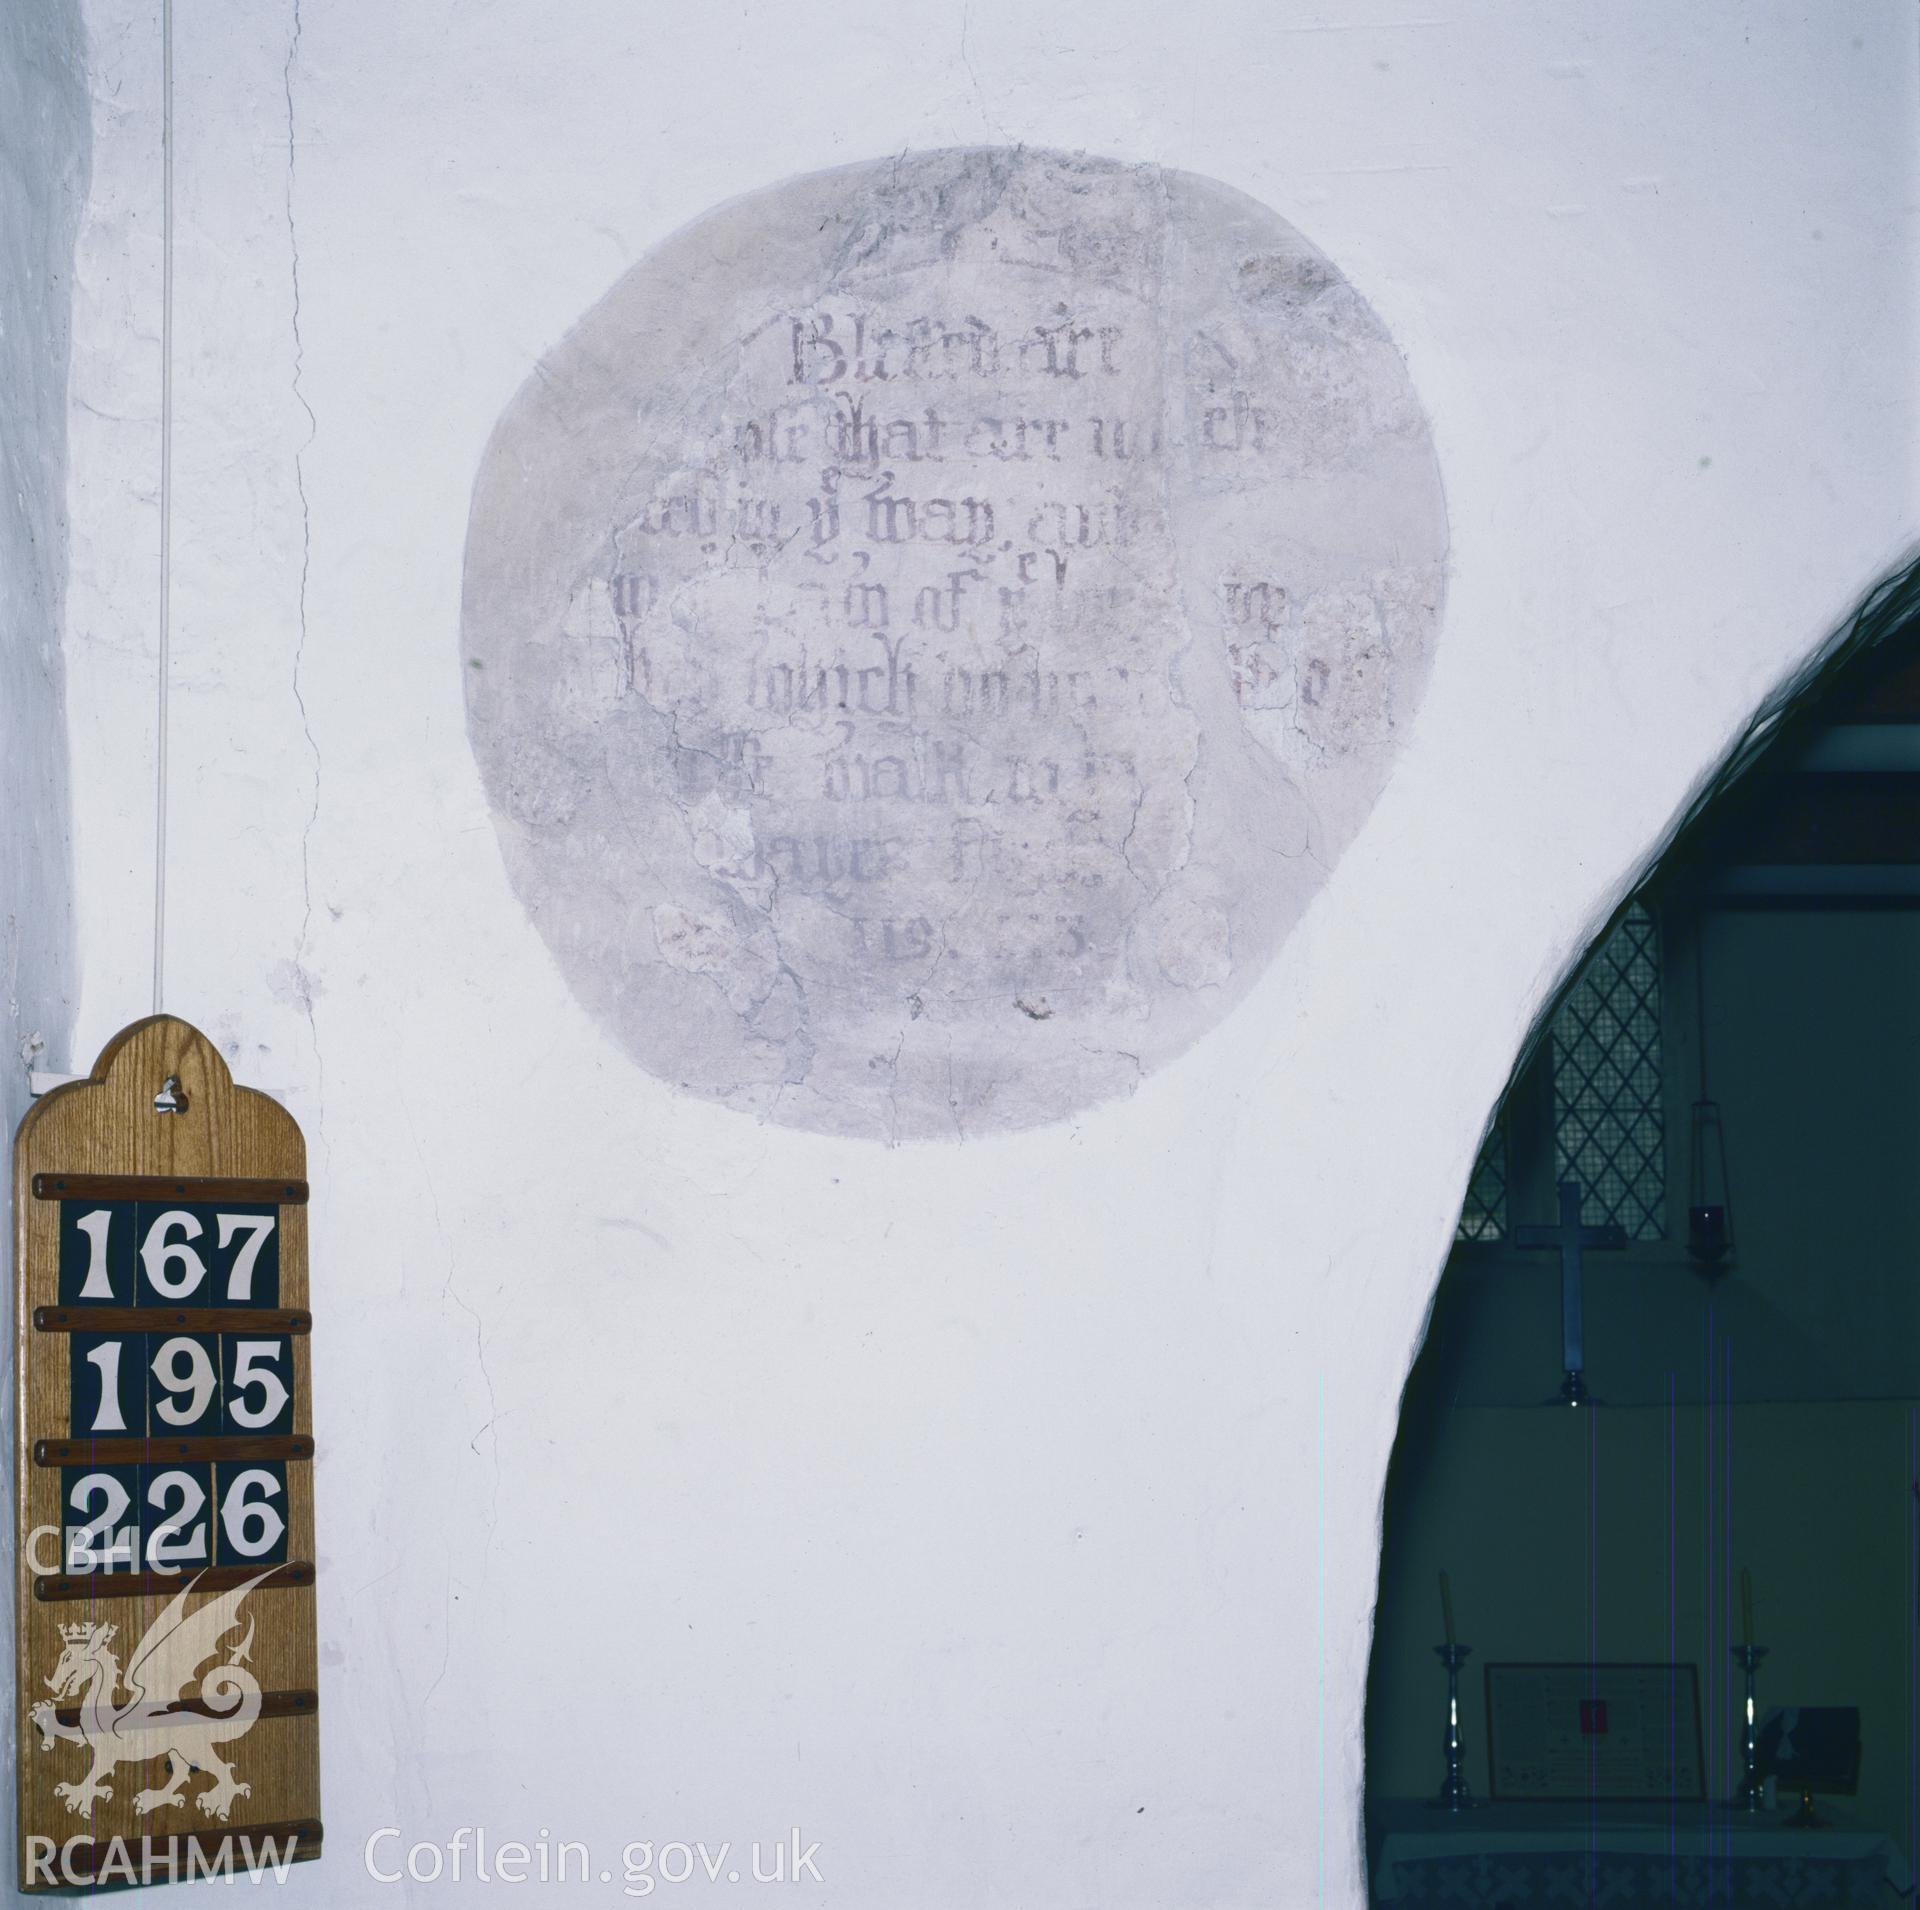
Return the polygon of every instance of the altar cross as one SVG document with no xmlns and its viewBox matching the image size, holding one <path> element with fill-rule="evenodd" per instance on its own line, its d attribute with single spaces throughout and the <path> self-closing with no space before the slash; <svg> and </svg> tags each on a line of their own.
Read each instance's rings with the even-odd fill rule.
<svg viewBox="0 0 1920 1910">
<path fill-rule="evenodd" d="M 1521 1251 L 1557 1250 L 1561 1258 L 1563 1377 L 1559 1398 L 1575 1408 L 1590 1401 L 1584 1379 L 1583 1250 L 1623 1250 L 1628 1244 L 1625 1230 L 1617 1224 L 1584 1227 L 1581 1222 L 1582 1187 L 1576 1180 L 1563 1180 L 1558 1184 L 1559 1218 L 1555 1226 L 1520 1226 L 1513 1231 L 1512 1246 Z"/>
</svg>

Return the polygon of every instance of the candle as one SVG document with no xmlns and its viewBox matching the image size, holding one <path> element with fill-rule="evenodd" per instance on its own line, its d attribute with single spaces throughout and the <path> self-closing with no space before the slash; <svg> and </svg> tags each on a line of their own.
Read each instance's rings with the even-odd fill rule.
<svg viewBox="0 0 1920 1910">
<path fill-rule="evenodd" d="M 1446 1644 L 1449 1649 L 1454 1648 L 1456 1636 L 1449 1578 L 1447 1572 L 1443 1570 L 1439 1573 L 1439 1584 Z"/>
<path fill-rule="evenodd" d="M 1750 1570 L 1743 1566 L 1741 1576 L 1742 1611 L 1743 1619 L 1743 1643 L 1748 1648 L 1752 1648 L 1754 1641 L 1754 1624 L 1752 1587 Z"/>
</svg>

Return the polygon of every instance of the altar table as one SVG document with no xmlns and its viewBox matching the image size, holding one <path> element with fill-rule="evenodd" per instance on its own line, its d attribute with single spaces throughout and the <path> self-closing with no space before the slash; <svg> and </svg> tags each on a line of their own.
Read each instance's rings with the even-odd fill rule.
<svg viewBox="0 0 1920 1910">
<path fill-rule="evenodd" d="M 1371 1897 L 1374 1904 L 1448 1906 L 1463 1910 L 1643 1910 L 1667 1905 L 1809 1910 L 1818 1905 L 1875 1906 L 1888 1910 L 1914 1901 L 1914 1879 L 1897 1844 L 1885 1832 L 1850 1826 L 1790 1830 L 1785 1809 L 1753 1819 L 1703 1804 L 1602 1805 L 1494 1804 L 1453 1816 L 1418 1803 L 1384 1802 L 1372 1809 Z"/>
</svg>

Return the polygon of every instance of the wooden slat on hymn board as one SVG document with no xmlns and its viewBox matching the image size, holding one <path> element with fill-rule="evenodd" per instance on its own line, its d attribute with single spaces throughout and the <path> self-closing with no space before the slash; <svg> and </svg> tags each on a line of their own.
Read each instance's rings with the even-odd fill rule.
<svg viewBox="0 0 1920 1910">
<path fill-rule="evenodd" d="M 227 1199 L 279 1207 L 279 1309 L 151 1309 L 171 1328 L 186 1311 L 190 1329 L 292 1333 L 295 1408 L 290 1437 L 312 1439 L 310 1336 L 272 1321 L 309 1317 L 308 1206 L 287 1188 L 306 1190 L 306 1150 L 294 1117 L 270 1097 L 235 1086 L 214 1044 L 177 1018 L 158 1017 L 134 1025 L 109 1044 L 89 1078 L 54 1089 L 28 1111 L 15 1150 L 16 1357 L 22 1392 L 16 1423 L 17 1526 L 18 1832 L 22 1882 L 46 1888 L 27 1871 L 28 1837 L 51 1838 L 57 1848 L 78 1832 L 104 1851 L 123 1838 L 137 1861 L 144 1839 L 163 1852 L 172 1838 L 216 1852 L 228 1836 L 238 1869 L 242 1839 L 299 1834 L 299 1858 L 320 1854 L 319 1705 L 266 1714 L 222 1751 L 251 1790 L 243 1809 L 254 1824 L 209 1825 L 190 1800 L 210 1780 L 198 1773 L 186 1788 L 188 1803 L 137 1817 L 132 1800 L 142 1788 L 166 1781 L 163 1763 L 123 1763 L 111 1780 L 114 1794 L 77 1819 L 53 1789 L 84 1776 L 88 1757 L 68 1739 L 43 1749 L 29 1706 L 43 1695 L 71 1708 L 82 1694 L 49 1692 L 48 1681 L 63 1652 L 62 1626 L 80 1620 L 114 1625 L 113 1650 L 122 1664 L 183 1583 L 179 1576 L 94 1574 L 72 1598 L 52 1597 L 59 1579 L 36 1579 L 32 1561 L 57 1562 L 61 1549 L 61 1473 L 58 1463 L 32 1465 L 35 1443 L 69 1438 L 70 1342 L 62 1331 L 34 1331 L 36 1309 L 69 1315 L 74 1329 L 113 1331 L 104 1308 L 60 1308 L 57 1286 L 61 1199 Z M 286 1467 L 287 1566 L 275 1573 L 279 1587 L 244 1607 L 255 1628 L 248 1662 L 264 1692 L 317 1692 L 312 1465 Z M 156 1113 L 153 1098 L 169 1075 L 178 1077 L 186 1112 Z M 223 1580 L 223 1567 L 202 1577 L 191 1599 L 197 1607 Z M 213 1322 L 226 1310 L 238 1316 L 232 1329 Z M 220 1183 L 220 1191 L 199 1195 L 198 1183 Z"/>
<path fill-rule="evenodd" d="M 102 1883 L 108 1888 L 123 1880 L 128 1863 L 143 1877 L 150 1874 L 155 1882 L 169 1881 L 167 1852 L 174 1854 L 173 1879 L 189 1877 L 184 1848 L 189 1845 L 213 1859 L 225 1841 L 233 1856 L 230 1874 L 241 1875 L 249 1850 L 263 1869 L 267 1866 L 266 1845 L 278 1847 L 283 1861 L 296 1862 L 317 1858 L 322 1854 L 323 1827 L 317 1819 L 273 1823 L 254 1823 L 213 1829 L 147 1833 L 129 1845 L 125 1857 L 103 1838 L 78 1844 L 56 1861 L 56 1874 L 69 1871 L 83 1885 L 92 1881 L 96 1869 L 106 1868 Z M 283 1848 L 291 1839 L 293 1849 Z M 49 1888 L 43 1884 L 28 1887 Z"/>
<path fill-rule="evenodd" d="M 32 1453 L 33 1463 L 38 1467 L 205 1461 L 244 1461 L 312 1458 L 314 1442 L 305 1435 L 211 1436 L 182 1437 L 138 1436 L 35 1440 Z"/>
<path fill-rule="evenodd" d="M 310 1690 L 296 1691 L 267 1691 L 262 1693 L 258 1714 L 262 1719 L 316 1714 L 318 1706 L 318 1693 Z M 164 1719 L 179 1716 L 223 1717 L 227 1712 L 200 1701 L 188 1701 L 167 1707 L 155 1716 Z M 78 1725 L 82 1713 L 79 1705 L 56 1707 L 55 1720 L 69 1726 Z"/>
<path fill-rule="evenodd" d="M 49 1305 L 33 1309 L 33 1328 L 42 1333 L 184 1331 L 305 1335 L 311 1331 L 312 1317 L 305 1309 L 138 1307 L 118 1307 L 94 1305 L 65 1307 Z"/>
<path fill-rule="evenodd" d="M 33 1597 L 40 1602 L 87 1600 L 104 1602 L 163 1594 L 170 1598 L 189 1580 L 182 1572 L 97 1572 L 84 1574 L 39 1574 L 32 1578 Z M 258 1592 L 312 1587 L 315 1567 L 301 1560 L 265 1568 L 256 1565 L 222 1566 L 201 1570 L 191 1578 L 196 1593 L 225 1591 L 259 1577 Z"/>
<path fill-rule="evenodd" d="M 40 1173 L 33 1176 L 32 1191 L 37 1200 L 73 1199 L 103 1201 L 130 1200 L 158 1201 L 177 1199 L 199 1202 L 228 1202 L 259 1205 L 305 1204 L 310 1194 L 305 1179 L 259 1179 L 157 1176 L 69 1175 Z"/>
</svg>

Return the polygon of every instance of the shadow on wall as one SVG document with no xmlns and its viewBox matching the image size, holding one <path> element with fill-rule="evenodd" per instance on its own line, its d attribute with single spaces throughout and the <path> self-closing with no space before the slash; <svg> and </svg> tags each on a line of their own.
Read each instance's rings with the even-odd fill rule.
<svg viewBox="0 0 1920 1910">
<path fill-rule="evenodd" d="M 65 1062 L 75 973 L 72 939 L 70 830 L 62 652 L 66 574 L 67 388 L 75 240 L 88 186 L 91 137 L 85 37 L 76 0 L 40 0 L 40 4 L 0 6 L 0 417 L 7 421 L 0 433 L 0 965 L 5 977 L 10 1052 L 0 1073 L 0 1108 L 9 1136 L 29 1103 L 28 1071 L 40 1053 Z M 10 1716 L 15 1696 L 10 1653 L 0 1686 Z M 0 1734 L 6 1770 L 13 1766 L 14 1735 Z M 11 1470 L 2 1489 L 11 1527 Z M 0 1335 L 12 1347 L 12 1321 L 4 1317 Z M 11 1278 L 0 1311 L 10 1316 Z"/>
<path fill-rule="evenodd" d="M 67 385 L 75 242 L 88 185 L 91 144 L 85 37 L 76 0 L 45 0 L 38 6 L 0 8 L 0 412 L 9 423 L 0 441 L 0 914 L 13 1057 L 0 1077 L 0 1098 L 9 1134 L 27 1105 L 27 1071 L 43 1048 L 63 1062 L 74 970 L 70 902 L 70 833 L 62 653 L 66 577 Z"/>
</svg>

